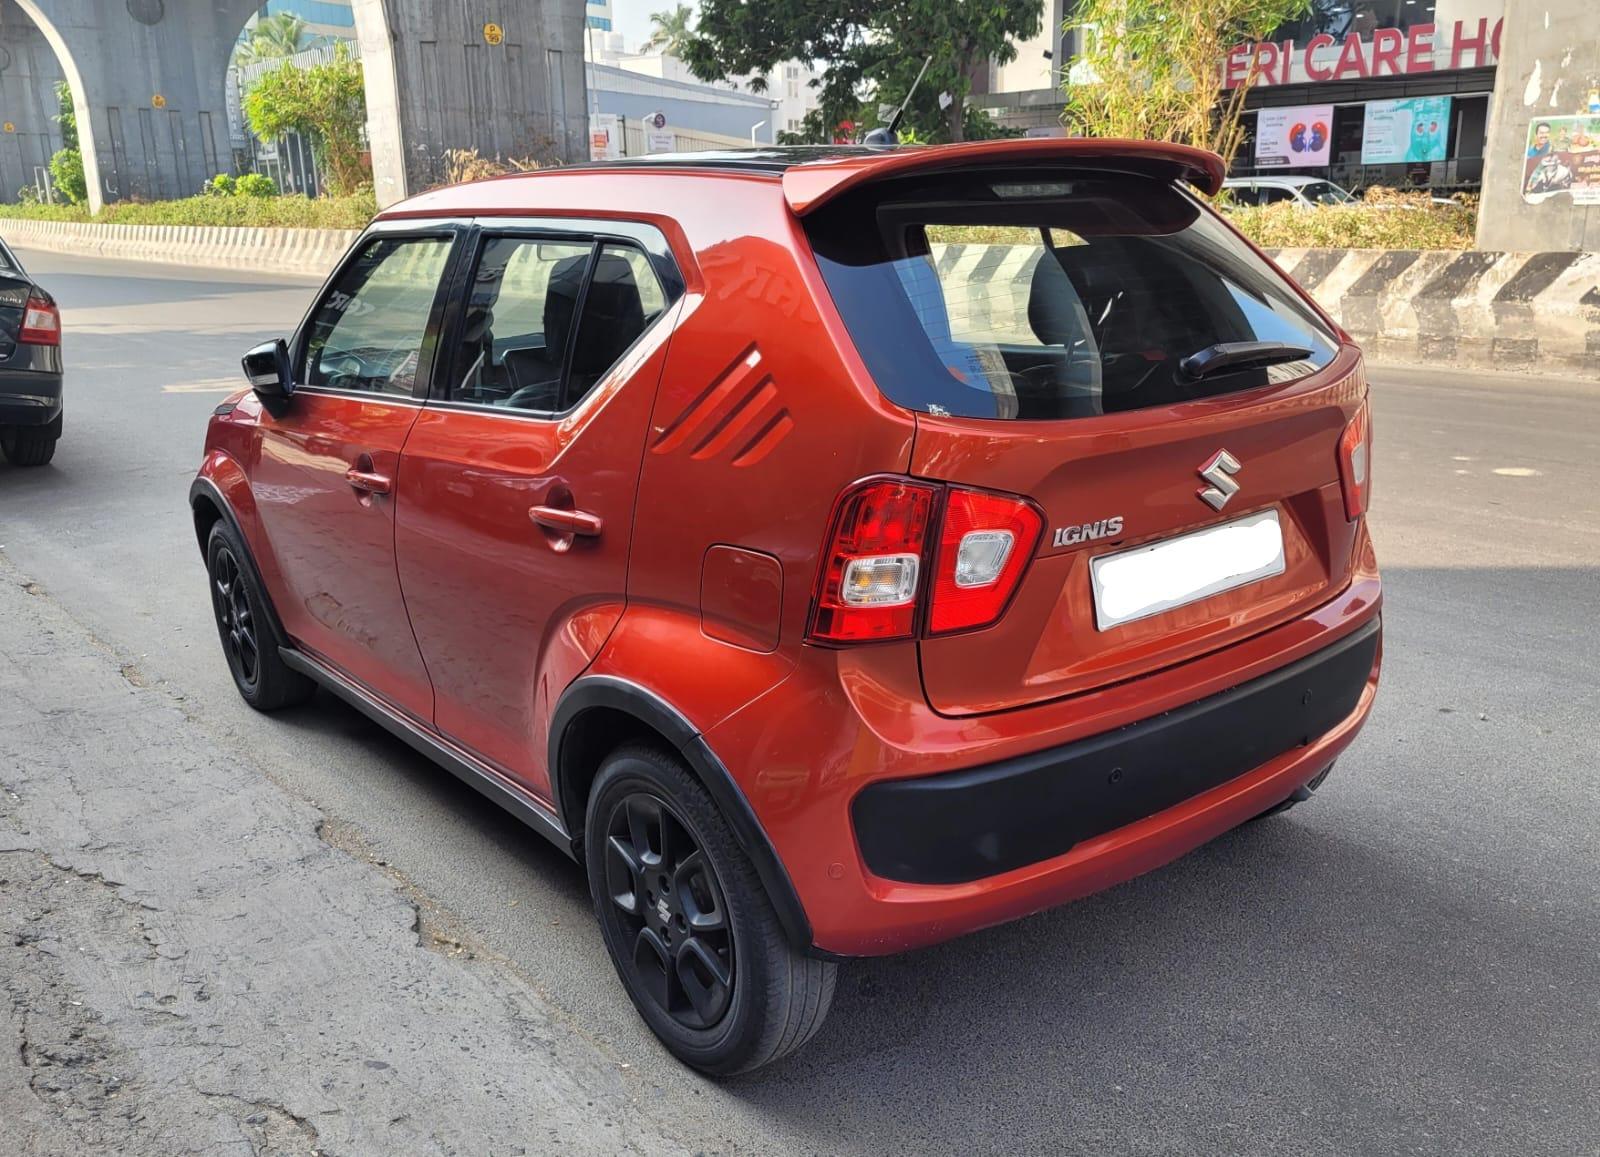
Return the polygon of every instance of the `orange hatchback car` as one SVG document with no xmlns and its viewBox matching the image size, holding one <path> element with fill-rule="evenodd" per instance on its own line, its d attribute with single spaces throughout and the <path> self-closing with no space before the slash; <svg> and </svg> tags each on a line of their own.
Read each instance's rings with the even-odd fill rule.
<svg viewBox="0 0 1600 1157">
<path fill-rule="evenodd" d="M 251 387 L 217 408 L 191 498 L 221 637 L 240 694 L 265 711 L 327 687 L 525 820 L 585 866 L 602 935 L 625 990 L 661 1041 L 685 1062 L 718 1074 L 754 1069 L 798 1047 L 823 1023 L 840 960 L 925 945 L 1068 901 L 1165 863 L 1239 823 L 1308 798 L 1365 721 L 1379 680 L 1381 587 L 1367 526 L 1370 430 L 1362 358 L 1336 324 L 1203 202 L 1224 176 L 1218 157 L 1184 147 L 1114 141 L 1020 140 L 927 148 L 846 148 L 669 156 L 503 178 L 429 193 L 387 209 L 357 242 L 293 335 L 244 358 Z"/>
</svg>

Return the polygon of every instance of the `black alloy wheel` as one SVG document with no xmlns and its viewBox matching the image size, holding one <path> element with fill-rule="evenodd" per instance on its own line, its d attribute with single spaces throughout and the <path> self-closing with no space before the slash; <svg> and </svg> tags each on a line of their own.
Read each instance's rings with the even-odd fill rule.
<svg viewBox="0 0 1600 1157">
<path fill-rule="evenodd" d="M 213 554 L 211 573 L 213 602 L 219 629 L 231 669 L 242 690 L 254 689 L 259 681 L 261 655 L 257 632 L 256 616 L 251 605 L 248 587 L 242 579 L 240 565 L 230 546 L 224 542 Z"/>
<path fill-rule="evenodd" d="M 606 889 L 610 902 L 604 917 L 622 942 L 632 944 L 624 963 L 636 988 L 682 1028 L 699 1031 L 714 1028 L 728 1012 L 737 980 L 737 964 L 727 906 L 714 870 L 689 825 L 666 800 L 641 790 L 616 801 L 606 821 L 604 857 Z"/>
</svg>

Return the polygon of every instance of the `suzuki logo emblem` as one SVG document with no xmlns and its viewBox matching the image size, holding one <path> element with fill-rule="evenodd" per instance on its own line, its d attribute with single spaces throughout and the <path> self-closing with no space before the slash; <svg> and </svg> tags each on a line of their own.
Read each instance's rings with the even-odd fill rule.
<svg viewBox="0 0 1600 1157">
<path fill-rule="evenodd" d="M 1211 485 L 1198 490 L 1198 497 L 1219 512 L 1240 489 L 1240 485 L 1232 476 L 1240 471 L 1242 465 L 1227 449 L 1220 449 L 1197 473 Z"/>
</svg>

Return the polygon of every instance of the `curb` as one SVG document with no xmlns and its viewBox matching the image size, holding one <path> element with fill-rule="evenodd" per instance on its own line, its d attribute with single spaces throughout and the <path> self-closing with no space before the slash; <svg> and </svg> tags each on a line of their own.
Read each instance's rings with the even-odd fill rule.
<svg viewBox="0 0 1600 1157">
<path fill-rule="evenodd" d="M 0 234 L 8 243 L 57 252 L 222 269 L 247 268 L 252 271 L 325 277 L 359 234 L 355 230 L 131 225 L 12 219 L 0 219 Z"/>
</svg>

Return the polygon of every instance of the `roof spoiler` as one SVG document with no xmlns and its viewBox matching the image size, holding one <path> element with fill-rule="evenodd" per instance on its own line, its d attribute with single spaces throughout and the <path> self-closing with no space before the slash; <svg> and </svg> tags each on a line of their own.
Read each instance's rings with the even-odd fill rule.
<svg viewBox="0 0 1600 1157">
<path fill-rule="evenodd" d="M 1226 165 L 1218 154 L 1184 145 L 1160 142 L 1091 138 L 1015 138 L 926 147 L 891 148 L 877 154 L 855 155 L 797 165 L 785 171 L 782 182 L 786 199 L 795 214 L 804 217 L 849 190 L 868 183 L 913 174 L 932 174 L 979 168 L 1071 162 L 1107 162 L 1110 167 L 1171 180 L 1185 180 L 1209 196 L 1219 192 L 1226 174 Z"/>
</svg>

